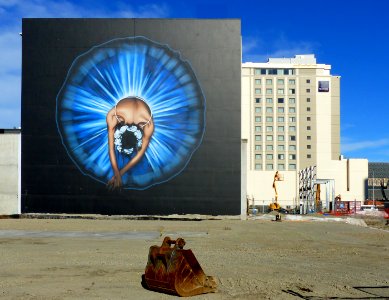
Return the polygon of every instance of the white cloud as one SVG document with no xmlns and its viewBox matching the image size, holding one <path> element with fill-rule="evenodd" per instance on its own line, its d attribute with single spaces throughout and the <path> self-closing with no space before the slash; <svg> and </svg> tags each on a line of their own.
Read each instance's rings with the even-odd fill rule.
<svg viewBox="0 0 389 300">
<path fill-rule="evenodd" d="M 342 152 L 352 152 L 362 150 L 378 148 L 389 145 L 389 139 L 381 139 L 377 140 L 363 141 L 357 142 L 353 142 L 343 143 L 342 146 Z"/>
</svg>

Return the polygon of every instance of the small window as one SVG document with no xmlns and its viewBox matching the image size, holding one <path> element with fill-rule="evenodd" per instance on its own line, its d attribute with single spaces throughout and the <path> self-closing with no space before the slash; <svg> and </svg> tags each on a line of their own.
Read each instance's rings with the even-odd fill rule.
<svg viewBox="0 0 389 300">
<path fill-rule="evenodd" d="M 273 122 L 273 117 L 266 117 L 266 122 Z"/>
<path fill-rule="evenodd" d="M 296 136 L 292 135 L 290 136 L 289 137 L 289 141 L 296 141 Z"/>
<path fill-rule="evenodd" d="M 296 170 L 296 164 L 289 164 L 289 170 Z"/>
<path fill-rule="evenodd" d="M 279 113 L 284 113 L 284 107 L 278 107 L 277 110 Z"/>
<path fill-rule="evenodd" d="M 284 104 L 284 98 L 278 98 L 278 103 L 282 104 L 283 102 Z"/>
<path fill-rule="evenodd" d="M 255 118 L 255 122 L 261 122 L 261 117 L 260 116 L 256 116 Z"/>
<path fill-rule="evenodd" d="M 311 158 L 311 154 L 307 154 L 307 158 L 310 159 Z"/>
<path fill-rule="evenodd" d="M 273 154 L 266 154 L 266 159 L 268 160 L 272 160 L 273 158 Z"/>
<path fill-rule="evenodd" d="M 273 113 L 273 108 L 271 107 L 266 107 L 266 112 L 269 113 Z"/>
<path fill-rule="evenodd" d="M 307 117 L 307 121 L 311 121 L 311 117 Z"/>
<path fill-rule="evenodd" d="M 277 129 L 278 132 L 284 132 L 284 126 L 278 126 Z"/>
<path fill-rule="evenodd" d="M 255 140 L 257 141 L 261 141 L 262 139 L 261 135 L 255 135 Z"/>
<path fill-rule="evenodd" d="M 284 154 L 278 154 L 278 159 L 280 160 L 284 160 L 285 157 Z"/>
<path fill-rule="evenodd" d="M 291 123 L 296 122 L 296 117 L 289 117 L 289 122 L 293 122 Z"/>
<path fill-rule="evenodd" d="M 289 89 L 289 94 L 295 94 L 295 89 Z"/>
<path fill-rule="evenodd" d="M 266 75 L 267 71 L 266 69 L 261 69 L 261 75 Z"/>
<path fill-rule="evenodd" d="M 309 93 L 310 93 L 310 89 L 306 89 L 306 92 Z"/>
<path fill-rule="evenodd" d="M 261 98 L 255 98 L 255 103 L 261 103 Z"/>
<path fill-rule="evenodd" d="M 266 137 L 266 141 L 273 141 L 273 135 L 267 135 Z"/>
<path fill-rule="evenodd" d="M 266 132 L 272 132 L 273 130 L 273 126 L 266 126 Z"/>
<path fill-rule="evenodd" d="M 289 104 L 295 104 L 296 103 L 295 98 L 289 98 Z"/>
<path fill-rule="evenodd" d="M 289 113 L 295 113 L 296 112 L 296 108 L 294 107 L 289 107 Z"/>
<path fill-rule="evenodd" d="M 310 83 L 310 79 L 308 79 L 307 78 L 306 83 Z"/>
<path fill-rule="evenodd" d="M 255 94 L 261 94 L 261 89 L 260 88 L 256 88 L 255 90 Z"/>
<path fill-rule="evenodd" d="M 309 98 L 307 98 L 306 101 L 309 102 L 312 100 Z"/>
<path fill-rule="evenodd" d="M 261 107 L 256 107 L 255 109 L 255 113 L 261 113 Z"/>
<path fill-rule="evenodd" d="M 260 85 L 261 83 L 261 79 L 255 79 L 255 83 L 256 85 Z"/>
<path fill-rule="evenodd" d="M 277 84 L 280 85 L 284 85 L 284 79 L 277 79 Z"/>
<path fill-rule="evenodd" d="M 284 117 L 278 117 L 277 120 L 278 122 L 283 123 L 284 121 Z"/>
<path fill-rule="evenodd" d="M 284 135 L 278 135 L 277 138 L 278 141 L 284 141 Z"/>
<path fill-rule="evenodd" d="M 311 111 L 311 108 L 309 107 L 307 107 L 307 111 Z"/>
<path fill-rule="evenodd" d="M 273 149 L 273 145 L 266 145 L 266 150 L 268 151 L 272 151 Z"/>
<path fill-rule="evenodd" d="M 311 136 L 307 136 L 307 140 L 311 140 Z"/>
<path fill-rule="evenodd" d="M 277 89 L 277 94 L 279 95 L 283 95 L 284 93 L 284 89 L 280 88 Z"/>
<path fill-rule="evenodd" d="M 296 126 L 289 126 L 289 131 L 294 132 L 296 131 Z"/>
<path fill-rule="evenodd" d="M 296 145 L 289 145 L 289 151 L 296 151 Z"/>
<path fill-rule="evenodd" d="M 254 72 L 255 75 L 260 75 L 261 73 L 261 69 L 255 69 Z"/>
<path fill-rule="evenodd" d="M 258 170 L 262 170 L 262 164 L 258 164 L 260 163 L 256 164 L 255 165 L 255 169 Z"/>
<path fill-rule="evenodd" d="M 289 85 L 295 85 L 295 79 L 289 79 Z"/>
<path fill-rule="evenodd" d="M 307 145 L 307 149 L 311 149 L 311 145 Z"/>
<path fill-rule="evenodd" d="M 289 154 L 289 160 L 296 160 L 296 154 Z"/>
<path fill-rule="evenodd" d="M 255 159 L 258 160 L 262 159 L 262 155 L 260 154 L 255 154 Z"/>
<path fill-rule="evenodd" d="M 269 94 L 267 95 L 272 94 L 273 94 L 273 90 L 269 88 L 270 89 L 266 89 L 266 94 Z"/>
<path fill-rule="evenodd" d="M 277 148 L 278 151 L 284 151 L 285 149 L 285 145 L 278 145 Z"/>
<path fill-rule="evenodd" d="M 266 79 L 266 85 L 272 85 L 272 79 Z"/>
<path fill-rule="evenodd" d="M 261 151 L 262 149 L 261 145 L 255 145 L 255 150 L 257 151 Z"/>
<path fill-rule="evenodd" d="M 266 98 L 266 103 L 273 103 L 273 98 Z"/>
<path fill-rule="evenodd" d="M 285 170 L 285 165 L 283 164 L 278 164 L 278 170 Z"/>
<path fill-rule="evenodd" d="M 261 126 L 255 126 L 255 130 L 256 132 L 260 132 L 262 130 Z"/>
<path fill-rule="evenodd" d="M 266 170 L 273 170 L 273 164 L 266 164 Z"/>
<path fill-rule="evenodd" d="M 311 130 L 311 126 L 307 126 L 307 130 Z"/>
</svg>

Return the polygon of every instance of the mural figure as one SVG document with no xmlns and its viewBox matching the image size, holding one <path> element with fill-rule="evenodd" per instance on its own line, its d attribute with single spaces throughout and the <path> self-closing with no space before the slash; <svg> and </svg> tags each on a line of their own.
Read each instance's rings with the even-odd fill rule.
<svg viewBox="0 0 389 300">
<path fill-rule="evenodd" d="M 82 173 L 106 185 L 111 189 L 145 189 L 153 185 L 167 181 L 181 173 L 189 162 L 191 157 L 201 143 L 205 128 L 205 98 L 191 65 L 181 58 L 180 54 L 166 45 L 159 44 L 144 37 L 131 37 L 113 40 L 93 48 L 76 58 L 69 70 L 67 77 L 57 97 L 57 125 L 64 147 L 72 160 Z"/>
</svg>

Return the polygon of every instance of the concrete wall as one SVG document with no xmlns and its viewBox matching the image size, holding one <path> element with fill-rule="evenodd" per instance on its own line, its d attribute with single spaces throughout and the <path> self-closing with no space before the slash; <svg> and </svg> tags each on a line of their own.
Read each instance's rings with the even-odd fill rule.
<svg viewBox="0 0 389 300">
<path fill-rule="evenodd" d="M 20 214 L 19 188 L 20 176 L 19 177 L 20 159 L 20 133 L 6 133 L 4 134 L 0 134 L 0 215 Z"/>
</svg>

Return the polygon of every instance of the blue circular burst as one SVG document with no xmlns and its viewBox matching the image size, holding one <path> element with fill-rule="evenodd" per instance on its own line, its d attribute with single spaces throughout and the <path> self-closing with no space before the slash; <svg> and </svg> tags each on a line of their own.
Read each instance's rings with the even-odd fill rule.
<svg viewBox="0 0 389 300">
<path fill-rule="evenodd" d="M 106 115 L 120 100 L 129 97 L 138 97 L 144 100 L 150 108 L 153 115 L 154 131 L 147 149 L 140 162 L 122 176 L 123 187 L 131 189 L 144 189 L 172 178 L 182 171 L 201 142 L 205 126 L 205 97 L 189 63 L 181 59 L 180 54 L 167 46 L 155 42 L 143 37 L 133 37 L 113 40 L 95 47 L 78 57 L 71 66 L 66 79 L 57 97 L 57 126 L 66 150 L 73 161 L 83 173 L 105 184 L 112 178 L 113 172 L 109 158 Z M 136 149 L 130 153 L 121 153 L 116 145 L 116 155 L 119 170 L 136 154 Z"/>
</svg>

